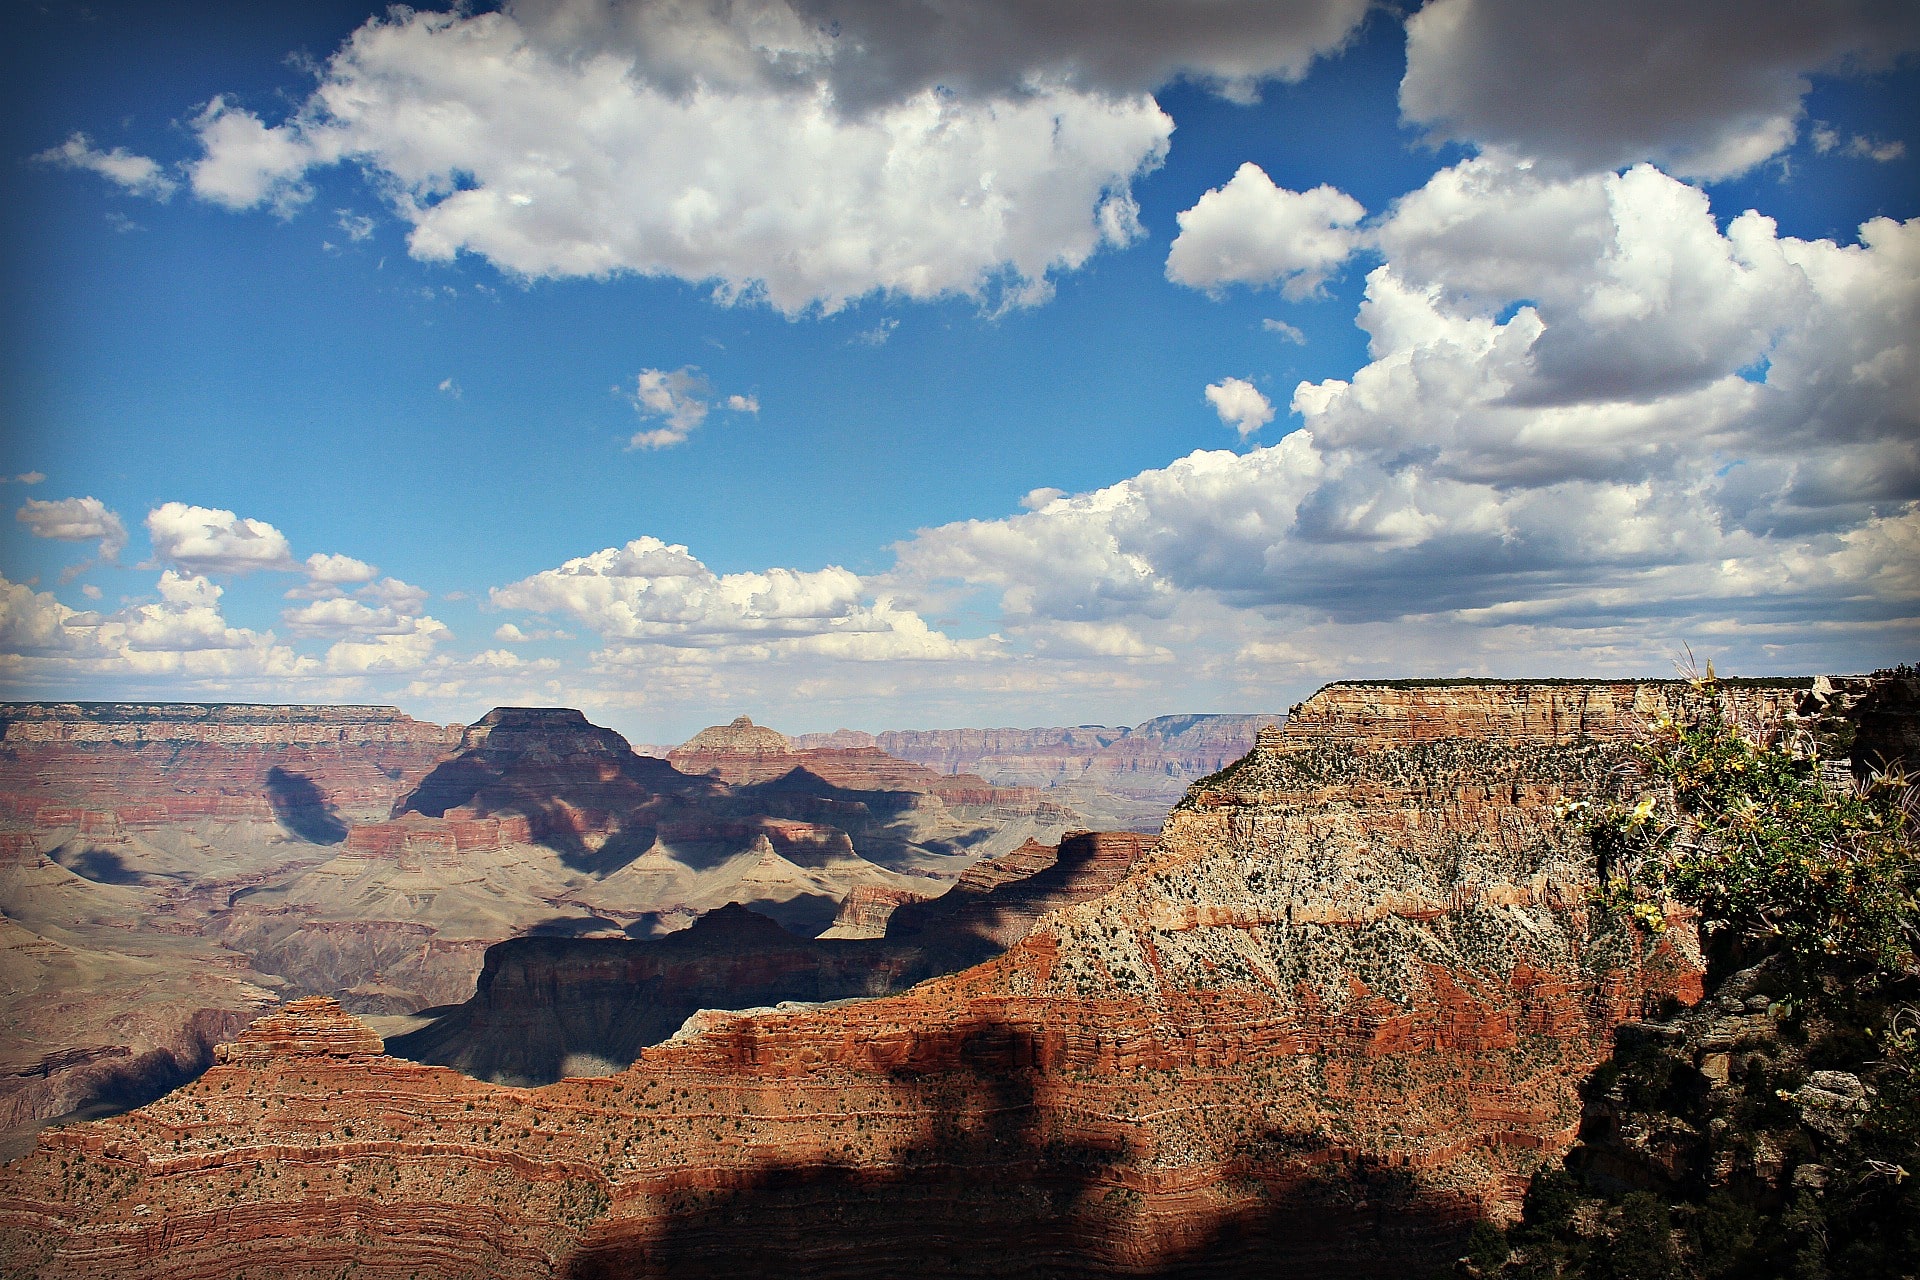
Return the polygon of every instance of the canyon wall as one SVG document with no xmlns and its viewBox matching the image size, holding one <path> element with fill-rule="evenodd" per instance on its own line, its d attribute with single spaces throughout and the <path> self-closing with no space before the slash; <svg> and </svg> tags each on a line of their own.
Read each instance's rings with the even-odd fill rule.
<svg viewBox="0 0 1920 1280">
<path fill-rule="evenodd" d="M 460 741 L 460 728 L 416 721 L 391 708 L 368 706 L 317 707 L 231 704 L 0 703 L 0 814 L 43 828 L 78 827 L 89 821 L 104 825 L 107 813 L 121 826 L 153 826 L 200 818 L 276 820 L 304 837 L 327 843 L 343 838 L 346 822 L 383 817 L 394 798 L 427 774 Z"/>
<path fill-rule="evenodd" d="M 0 1256 L 17 1276 L 333 1274 L 350 1261 L 368 1275 L 633 1276 L 771 1272 L 801 1274 L 1406 1276 L 1441 1264 L 1477 1216 L 1511 1217 L 1530 1171 L 1571 1143 L 1580 1112 L 1579 1086 L 1623 1020 L 1699 993 L 1701 964 L 1682 913 L 1653 941 L 1590 911 L 1591 852 L 1560 806 L 1608 787 L 1634 718 L 1675 695 L 1670 688 L 1513 684 L 1444 689 L 1345 685 L 1324 691 L 1177 805 L 1157 843 L 1101 897 L 1053 911 L 1001 957 L 887 998 L 824 1007 L 705 1013 L 615 1076 L 516 1090 L 376 1054 L 333 1006 L 303 1006 L 309 1030 L 256 1032 L 197 1082 L 131 1115 L 53 1132 L 0 1175 Z M 1755 702 L 1791 703 L 1793 691 L 1756 689 Z"/>
<path fill-rule="evenodd" d="M 684 930 L 651 940 L 518 938 L 489 947 L 473 997 L 423 1027 L 388 1042 L 394 1055 L 454 1067 L 470 1075 L 511 1084 L 548 1084 L 566 1075 L 606 1075 L 629 1066 L 644 1047 L 664 1041 L 698 1011 L 887 995 L 996 955 L 1031 931 L 1048 910 L 1101 896 L 1153 845 L 1151 839 L 1128 833 L 1072 833 L 1057 847 L 1027 843 L 1014 853 L 976 863 L 949 892 L 933 900 L 907 897 L 918 909 L 903 919 L 893 891 L 862 886 L 848 899 L 889 895 L 888 912 L 861 936 L 802 939 L 736 902 L 708 912 Z"/>
</svg>

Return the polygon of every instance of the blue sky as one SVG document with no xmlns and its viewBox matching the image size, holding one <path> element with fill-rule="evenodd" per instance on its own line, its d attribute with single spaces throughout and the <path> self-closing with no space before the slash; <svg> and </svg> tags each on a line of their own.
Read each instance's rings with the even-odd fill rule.
<svg viewBox="0 0 1920 1280">
<path fill-rule="evenodd" d="M 1122 22 L 1097 5 L 926 0 L 913 20 L 870 0 L 760 0 L 723 7 L 538 0 L 499 9 L 404 14 L 348 5 L 46 5 L 8 20 L 4 285 L 8 302 L 0 669 L 7 696 L 392 702 L 425 717 L 471 720 L 498 702 L 565 702 L 646 741 L 670 741 L 743 711 L 787 729 L 1134 721 L 1159 712 L 1280 709 L 1330 677 L 1421 674 L 1660 674 L 1687 644 L 1733 671 L 1856 669 L 1913 658 L 1920 526 L 1913 335 L 1920 274 L 1917 16 L 1901 6 L 1562 5 L 1549 17 L 1515 0 L 1443 0 L 1402 13 L 1350 1 L 1143 0 Z"/>
</svg>

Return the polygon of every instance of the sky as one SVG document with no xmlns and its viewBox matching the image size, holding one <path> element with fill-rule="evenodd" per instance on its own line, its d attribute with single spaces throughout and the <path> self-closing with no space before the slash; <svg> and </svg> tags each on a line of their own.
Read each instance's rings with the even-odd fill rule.
<svg viewBox="0 0 1920 1280">
<path fill-rule="evenodd" d="M 289 0 L 166 4 L 44 1 L 12 7 L 0 59 L 0 268 L 6 320 L 0 472 L 0 697 L 46 699 L 385 703 L 436 721 L 473 721 L 495 704 L 573 705 L 639 741 L 669 743 L 742 712 L 787 731 L 1134 722 L 1161 713 L 1282 710 L 1328 680 L 1377 676 L 1669 676 L 1688 652 L 1730 674 L 1874 670 L 1920 654 L 1920 7 L 1897 0 L 1436 0 L 1395 6 L 1355 0 L 521 0 L 443 10 Z"/>
</svg>

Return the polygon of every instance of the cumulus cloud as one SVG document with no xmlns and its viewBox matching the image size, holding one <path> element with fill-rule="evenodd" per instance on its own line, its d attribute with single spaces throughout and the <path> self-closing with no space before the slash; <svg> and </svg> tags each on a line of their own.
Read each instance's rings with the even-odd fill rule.
<svg viewBox="0 0 1920 1280">
<path fill-rule="evenodd" d="M 46 478 L 45 474 L 35 471 L 30 471 L 9 477 L 0 475 L 0 484 L 7 483 L 17 483 L 30 486 L 44 482 Z"/>
<path fill-rule="evenodd" d="M 1274 408 L 1266 396 L 1250 382 L 1236 377 L 1228 377 L 1205 388 L 1205 398 L 1214 408 L 1223 424 L 1234 426 L 1243 441 L 1274 419 Z"/>
<path fill-rule="evenodd" d="M 311 189 L 303 180 L 305 172 L 317 159 L 314 148 L 294 130 L 268 127 L 257 115 L 229 103 L 224 96 L 215 96 L 197 115 L 192 125 L 202 149 L 202 156 L 187 167 L 194 196 L 229 209 L 240 210 L 267 204 L 285 217 L 311 197 Z"/>
<path fill-rule="evenodd" d="M 318 673 L 318 664 L 277 643 L 274 635 L 231 626 L 221 611 L 222 589 L 202 576 L 168 569 L 159 576 L 156 600 L 135 604 L 113 615 L 70 610 L 50 597 L 0 580 L 0 668 L 11 678 L 79 680 L 82 688 L 98 688 L 98 680 L 155 677 L 221 680 L 236 678 L 287 680 Z"/>
<path fill-rule="evenodd" d="M 969 647 L 932 629 L 918 615 L 871 591 L 858 575 L 836 566 L 814 571 L 779 568 L 717 576 L 682 546 L 645 536 L 618 548 L 608 548 L 489 592 L 495 607 L 572 617 L 607 640 L 619 644 L 713 651 L 808 654 L 859 660 L 888 657 L 942 659 L 968 653 Z"/>
<path fill-rule="evenodd" d="M 127 543 L 127 533 L 121 518 L 97 498 L 88 496 L 47 501 L 30 499 L 16 512 L 16 519 L 36 537 L 76 542 L 98 541 L 100 560 L 114 562 Z"/>
<path fill-rule="evenodd" d="M 635 433 L 630 439 L 628 449 L 660 449 L 682 442 L 705 421 L 712 408 L 712 386 L 695 367 L 688 366 L 677 370 L 644 369 L 637 376 L 634 389 L 629 398 L 641 417 L 662 421 L 662 426 Z M 758 414 L 760 408 L 757 397 L 732 393 L 723 399 L 722 406 L 730 412 Z"/>
<path fill-rule="evenodd" d="M 1394 206 L 1374 238 L 1387 261 L 1371 273 L 1360 315 L 1373 358 L 1350 378 L 1300 384 L 1291 403 L 1307 428 L 1244 455 L 1205 451 L 1091 494 L 1051 495 L 1027 514 L 929 529 L 902 546 L 889 586 L 906 602 L 941 589 L 988 588 L 1015 629 L 1056 621 L 1175 624 L 1203 598 L 1303 626 L 1525 628 L 1605 639 L 1619 653 L 1734 616 L 1799 644 L 1817 627 L 1916 631 L 1920 592 L 1907 548 L 1920 534 L 1920 390 L 1911 335 L 1920 330 L 1920 223 L 1867 222 L 1855 244 L 1795 240 L 1751 212 L 1719 228 L 1703 194 L 1653 169 L 1562 179 L 1484 156 L 1447 170 Z"/>
<path fill-rule="evenodd" d="M 178 183 L 166 174 L 159 162 L 118 147 L 103 151 L 95 147 L 85 133 L 75 131 L 60 145 L 37 154 L 34 159 L 41 162 L 97 174 L 130 194 L 166 200 L 177 190 Z"/>
<path fill-rule="evenodd" d="M 362 167 L 390 199 L 415 257 L 438 262 L 471 251 L 517 277 L 663 275 L 714 286 L 717 299 L 762 298 L 783 312 L 832 311 L 875 291 L 921 300 L 955 294 L 1016 305 L 1046 297 L 1051 276 L 1141 234 L 1130 184 L 1164 157 L 1172 124 L 1148 90 L 1184 74 L 1245 99 L 1263 78 L 1298 78 L 1317 54 L 1339 47 L 1366 13 L 1364 0 L 1274 6 L 1243 0 L 1161 0 L 1120 10 L 1088 4 L 1035 7 L 1003 0 L 941 0 L 908 13 L 891 4 L 766 0 L 723 6 L 526 0 L 497 13 L 395 11 L 365 24 L 323 65 L 316 90 L 287 120 L 273 125 L 226 98 L 213 99 L 193 122 L 203 153 L 189 168 L 194 194 L 230 208 L 294 208 L 309 196 L 308 172 L 343 160 Z"/>
<path fill-rule="evenodd" d="M 315 553 L 308 556 L 305 563 L 310 583 L 337 587 L 362 584 L 372 581 L 378 574 L 377 568 L 365 562 L 343 554 Z"/>
<path fill-rule="evenodd" d="M 1232 284 L 1259 286 L 1280 284 L 1286 297 L 1300 299 L 1316 293 L 1330 272 L 1346 260 L 1361 241 L 1355 228 L 1367 212 L 1357 201 L 1327 184 L 1302 193 L 1278 187 L 1258 165 L 1244 162 L 1227 185 L 1206 191 L 1193 207 L 1176 215 L 1180 229 L 1166 261 L 1166 278 L 1189 287 L 1215 291 Z"/>
<path fill-rule="evenodd" d="M 437 645 L 450 636 L 450 630 L 438 620 L 428 616 L 396 617 L 389 610 L 375 612 L 376 622 L 373 628 L 356 628 L 354 634 L 330 645 L 325 657 L 326 670 L 337 674 L 361 676 L 365 675 L 409 673 L 422 669 Z"/>
<path fill-rule="evenodd" d="M 1367 12 L 1364 0 L 1330 0 L 1274 6 L 1261 0 L 1139 0 L 1122 8 L 1082 1 L 1039 6 L 1015 0 L 931 0 L 906 9 L 891 0 L 757 0 L 725 6 L 627 5 L 601 0 L 523 0 L 510 8 L 531 36 L 546 46 L 572 50 L 616 47 L 634 51 L 638 73 L 678 92 L 703 81 L 782 88 L 825 80 L 839 102 L 856 112 L 937 87 L 966 96 L 997 96 L 1030 91 L 1034 81 L 1067 83 L 1090 91 L 1140 93 L 1185 75 L 1242 98 L 1265 79 L 1298 80 L 1317 55 L 1339 47 Z"/>
<path fill-rule="evenodd" d="M 157 556 L 197 575 L 211 572 L 243 574 L 258 570 L 295 571 L 301 567 L 293 558 L 286 538 L 277 528 L 263 521 L 239 517 L 230 510 L 199 507 L 175 501 L 150 510 L 145 522 Z"/>
<path fill-rule="evenodd" d="M 0 577 L 0 653 L 15 655 L 53 653 L 77 648 L 78 637 L 68 624 L 74 620 L 84 620 L 87 616 L 60 603 L 51 593 L 37 592 L 28 586 Z"/>
<path fill-rule="evenodd" d="M 1262 330 L 1274 334 L 1284 341 L 1299 345 L 1306 344 L 1306 336 L 1299 328 L 1277 318 L 1267 318 L 1262 321 Z"/>
<path fill-rule="evenodd" d="M 1571 0 L 1546 6 L 1527 0 L 1433 0 L 1407 20 L 1407 70 L 1399 93 L 1404 116 L 1440 136 L 1502 150 L 1575 171 L 1607 170 L 1650 159 L 1683 176 L 1718 180 L 1744 172 L 1790 146 L 1797 135 L 1810 73 L 1875 70 L 1920 46 L 1920 8 L 1869 0 L 1711 0 L 1678 6 L 1654 0 Z"/>
</svg>

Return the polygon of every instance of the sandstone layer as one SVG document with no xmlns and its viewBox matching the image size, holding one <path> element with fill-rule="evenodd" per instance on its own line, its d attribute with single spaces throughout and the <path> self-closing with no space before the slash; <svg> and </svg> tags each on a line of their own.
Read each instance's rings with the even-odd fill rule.
<svg viewBox="0 0 1920 1280">
<path fill-rule="evenodd" d="M 1053 912 L 1001 957 L 892 997 L 825 1007 L 704 1015 L 617 1075 L 526 1090 L 478 1083 L 449 1070 L 369 1055 L 352 1029 L 272 1032 L 273 1052 L 233 1052 L 196 1082 L 139 1112 L 51 1133 L 0 1178 L 0 1256 L 17 1276 L 333 1275 L 350 1262 L 360 1275 L 623 1276 L 712 1274 L 1056 1276 L 1079 1275 L 1405 1276 L 1438 1264 L 1476 1216 L 1510 1217 L 1530 1171 L 1572 1141 L 1581 1111 L 1577 1087 L 1622 1021 L 1699 992 L 1700 960 L 1680 915 L 1653 944 L 1590 913 L 1591 854 L 1559 806 L 1607 786 L 1632 719 L 1667 691 L 1483 685 L 1450 716 L 1444 693 L 1380 686 L 1329 689 L 1177 806 L 1158 843 L 1102 897 Z"/>
</svg>

